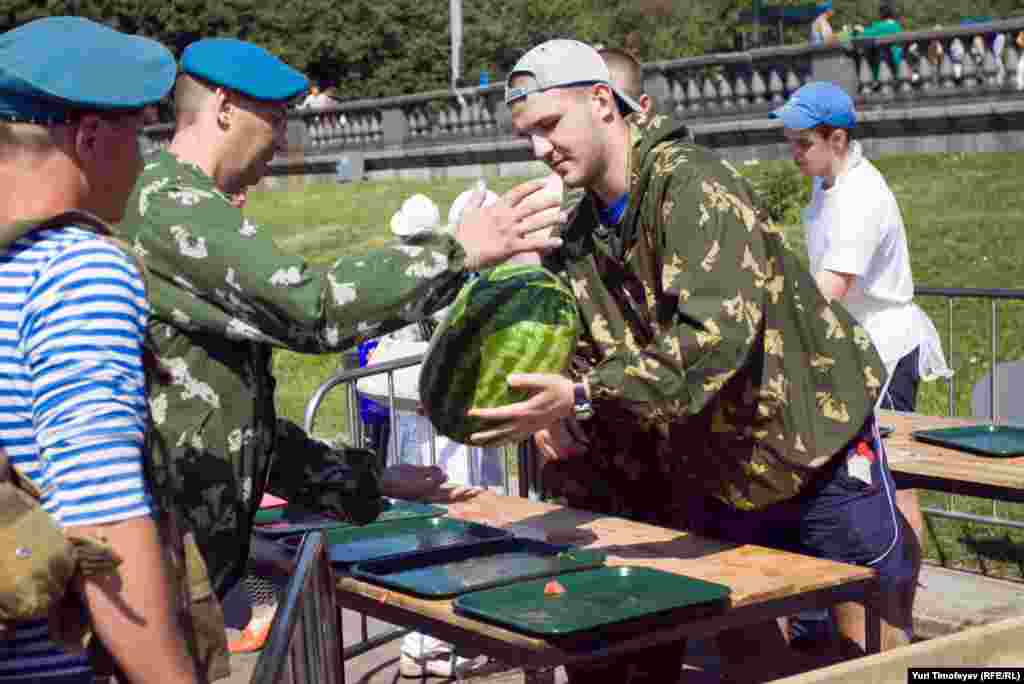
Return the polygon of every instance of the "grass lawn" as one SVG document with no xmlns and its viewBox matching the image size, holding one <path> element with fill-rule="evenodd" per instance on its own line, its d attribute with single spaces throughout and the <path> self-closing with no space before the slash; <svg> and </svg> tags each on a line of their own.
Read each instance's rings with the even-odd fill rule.
<svg viewBox="0 0 1024 684">
<path fill-rule="evenodd" d="M 908 233 L 915 280 L 918 286 L 1024 289 L 1024 241 L 1019 234 L 1024 226 L 1024 196 L 1018 181 L 1024 174 L 1024 154 L 888 156 L 876 162 L 890 183 L 902 209 Z M 430 182 L 378 182 L 340 185 L 321 184 L 294 191 L 258 191 L 251 194 L 247 212 L 262 225 L 270 228 L 281 247 L 301 253 L 314 262 L 327 263 L 343 251 L 377 246 L 388 240 L 390 216 L 407 196 L 421 191 L 436 200 L 444 217 L 453 198 L 471 184 L 468 180 Z M 927 548 L 928 557 L 954 565 L 1014 578 L 1024 578 L 1024 533 L 933 518 L 934 535 Z M 988 371 L 990 343 L 989 304 L 979 300 L 958 300 L 954 305 L 954 345 L 948 347 L 948 308 L 944 299 L 920 298 L 919 303 L 926 309 L 941 332 L 949 361 L 955 372 L 956 413 L 969 416 L 971 387 Z M 280 413 L 301 422 L 306 401 L 321 382 L 342 365 L 341 355 L 315 357 L 279 352 L 275 358 Z M 1024 303 L 999 302 L 998 359 L 1006 360 L 1024 359 Z M 941 381 L 922 385 L 918 410 L 932 414 L 948 413 L 947 383 Z M 333 436 L 346 433 L 346 404 L 333 397 L 318 425 L 318 434 Z M 956 510 L 992 515 L 992 502 L 956 496 L 952 503 Z M 922 491 L 922 504 L 949 509 L 952 500 L 947 496 Z M 1024 521 L 1024 505 L 998 504 L 999 515 Z M 787 231 L 795 250 L 803 252 L 802 228 L 788 225 Z M 501 192 L 516 184 L 517 179 L 489 178 L 492 189 Z"/>
</svg>

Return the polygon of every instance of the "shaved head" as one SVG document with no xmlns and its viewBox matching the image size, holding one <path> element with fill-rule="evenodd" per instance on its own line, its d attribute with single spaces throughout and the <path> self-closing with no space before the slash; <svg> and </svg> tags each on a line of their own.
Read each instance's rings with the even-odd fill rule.
<svg viewBox="0 0 1024 684">
<path fill-rule="evenodd" d="M 213 89 L 205 83 L 187 74 L 181 74 L 177 78 L 174 90 L 175 117 L 178 127 L 188 126 L 193 122 L 205 103 L 213 94 Z"/>
<path fill-rule="evenodd" d="M 64 143 L 69 126 L 57 126 L 49 127 L 26 123 L 16 123 L 2 122 L 0 126 L 0 159 L 6 160 L 42 157 L 52 153 Z"/>
<path fill-rule="evenodd" d="M 598 51 L 608 66 L 613 84 L 619 88 L 628 96 L 638 101 L 643 94 L 642 69 L 638 60 L 625 51 L 613 48 L 605 48 Z"/>
</svg>

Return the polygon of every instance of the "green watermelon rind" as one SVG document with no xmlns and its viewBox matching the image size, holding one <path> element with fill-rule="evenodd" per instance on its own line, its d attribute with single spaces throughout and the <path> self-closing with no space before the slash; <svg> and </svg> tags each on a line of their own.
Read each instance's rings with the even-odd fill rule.
<svg viewBox="0 0 1024 684">
<path fill-rule="evenodd" d="M 426 414 L 438 432 L 458 442 L 467 443 L 472 434 L 486 428 L 483 422 L 465 415 L 470 409 L 502 406 L 527 399 L 527 392 L 509 389 L 506 379 L 510 373 L 563 373 L 568 365 L 578 336 L 578 316 L 575 296 L 554 275 L 537 265 L 498 266 L 463 287 L 430 344 L 420 375 L 420 396 Z M 531 318 L 523 319 L 523 310 L 528 310 Z"/>
</svg>

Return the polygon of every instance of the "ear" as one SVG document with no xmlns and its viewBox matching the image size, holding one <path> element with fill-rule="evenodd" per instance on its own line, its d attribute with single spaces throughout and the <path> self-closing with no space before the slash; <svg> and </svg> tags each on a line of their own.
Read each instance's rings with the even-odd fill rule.
<svg viewBox="0 0 1024 684">
<path fill-rule="evenodd" d="M 216 119 L 218 124 L 224 131 L 231 127 L 231 121 L 234 115 L 235 106 L 225 89 L 221 88 L 217 88 L 211 101 L 216 108 Z"/>
<path fill-rule="evenodd" d="M 76 155 L 81 161 L 88 161 L 96 158 L 101 143 L 100 118 L 94 114 L 81 114 L 74 131 L 74 147 Z"/>
<path fill-rule="evenodd" d="M 837 147 L 841 150 L 845 150 L 849 144 L 849 132 L 840 128 L 834 130 L 832 133 L 832 139 L 833 145 Z"/>
<path fill-rule="evenodd" d="M 618 110 L 618 105 L 613 93 L 607 84 L 599 83 L 592 86 L 591 97 L 591 102 L 598 117 L 603 120 L 607 120 L 615 114 Z"/>
<path fill-rule="evenodd" d="M 651 97 L 645 93 L 640 95 L 638 102 L 641 108 L 641 113 L 645 114 L 649 114 L 651 112 L 653 104 Z"/>
</svg>

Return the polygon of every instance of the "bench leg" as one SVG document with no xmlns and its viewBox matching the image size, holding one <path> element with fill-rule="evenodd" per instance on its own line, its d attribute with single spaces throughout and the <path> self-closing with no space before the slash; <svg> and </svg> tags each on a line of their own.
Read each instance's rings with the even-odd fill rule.
<svg viewBox="0 0 1024 684">
<path fill-rule="evenodd" d="M 881 615 L 877 603 L 877 597 L 871 595 L 868 599 L 864 601 L 865 621 L 865 653 L 869 655 L 876 654 L 881 652 Z"/>
</svg>

